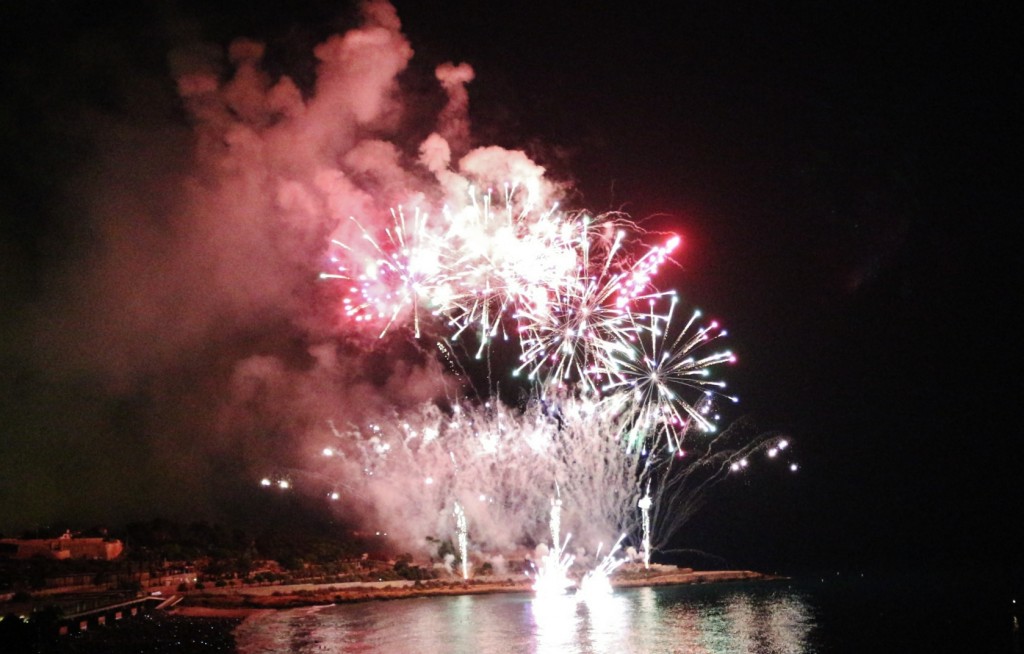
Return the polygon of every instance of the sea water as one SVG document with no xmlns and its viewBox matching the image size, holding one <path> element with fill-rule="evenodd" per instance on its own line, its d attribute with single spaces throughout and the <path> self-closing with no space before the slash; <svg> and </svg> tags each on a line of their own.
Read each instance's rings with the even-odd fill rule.
<svg viewBox="0 0 1024 654">
<path fill-rule="evenodd" d="M 1013 629 L 1014 599 L 991 585 L 944 582 L 941 577 L 911 578 L 829 574 L 792 580 L 618 589 L 612 596 L 596 602 L 581 602 L 570 596 L 541 601 L 527 593 L 453 596 L 370 602 L 267 612 L 248 618 L 235 632 L 239 651 L 246 654 L 278 652 L 388 654 L 411 652 L 427 654 L 600 653 L 789 654 L 819 652 L 986 652 L 1016 654 L 1020 649 Z"/>
</svg>

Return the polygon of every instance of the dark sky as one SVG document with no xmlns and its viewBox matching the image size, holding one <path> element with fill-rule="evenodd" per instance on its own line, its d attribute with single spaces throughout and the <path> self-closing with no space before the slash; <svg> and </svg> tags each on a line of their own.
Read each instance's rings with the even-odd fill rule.
<svg viewBox="0 0 1024 654">
<path fill-rule="evenodd" d="M 575 182 L 575 202 L 596 210 L 622 209 L 651 227 L 678 230 L 687 243 L 672 281 L 685 298 L 725 321 L 740 361 L 728 377 L 743 399 L 740 408 L 765 428 L 790 433 L 803 468 L 796 476 L 760 471 L 723 488 L 681 541 L 739 563 L 760 566 L 855 565 L 911 560 L 1020 564 L 1021 499 L 1015 344 L 1014 226 L 1019 217 L 1019 154 L 1013 142 L 1020 107 L 1010 99 L 1020 87 L 1020 23 L 1010 3 L 895 9 L 888 3 L 826 3 L 782 9 L 729 2 L 681 6 L 630 2 L 574 8 L 572 3 L 395 3 L 416 56 L 404 80 L 411 89 L 441 61 L 470 62 L 477 74 L 469 89 L 474 141 L 523 149 L 557 177 Z M 132 447 L 153 454 L 158 430 L 108 427 L 142 412 L 154 423 L 181 417 L 175 410 L 146 411 L 157 391 L 135 378 L 118 392 L 95 390 L 87 376 L 50 375 L 63 365 L 42 355 L 30 328 L 53 282 L 48 271 L 68 263 L 98 227 L 75 221 L 101 171 L 112 124 L 173 131 L 186 124 L 168 70 L 168 52 L 187 41 L 227 45 L 241 35 L 270 42 L 269 66 L 302 78 L 312 74 L 308 51 L 324 37 L 353 24 L 353 12 L 338 2 L 271 3 L 257 10 L 239 3 L 166 2 L 105 10 L 86 2 L 13 2 L 2 10 L 0 130 L 0 291 L 5 295 L 3 413 L 0 472 L 0 530 L 18 528 L 32 516 L 53 520 L 70 516 L 12 507 L 27 496 L 11 486 L 34 483 L 25 471 L 53 466 L 39 497 L 69 507 L 58 479 L 78 480 L 75 457 L 90 465 L 117 458 L 125 445 L 107 436 L 132 432 Z M 82 488 L 116 507 L 98 517 L 117 518 L 117 489 Z M 168 374 L 188 376 L 191 364 L 178 360 Z M 201 460 L 210 450 L 195 447 L 188 455 Z M 148 473 L 143 485 L 168 485 Z"/>
</svg>

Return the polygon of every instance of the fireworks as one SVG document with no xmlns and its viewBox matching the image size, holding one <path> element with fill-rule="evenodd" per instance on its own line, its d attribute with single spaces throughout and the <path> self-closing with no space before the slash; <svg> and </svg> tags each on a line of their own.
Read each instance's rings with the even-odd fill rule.
<svg viewBox="0 0 1024 654">
<path fill-rule="evenodd" d="M 454 508 L 454 514 L 456 519 L 462 574 L 463 579 L 468 579 L 469 573 L 467 524 L 465 513 L 460 504 L 456 502 Z"/>
<path fill-rule="evenodd" d="M 479 197 L 474 187 L 470 189 L 470 204 L 458 211 L 446 207 L 444 211 L 448 227 L 445 241 L 452 244 L 453 255 L 449 260 L 456 285 L 448 305 L 441 311 L 448 319 L 457 340 L 467 329 L 476 333 L 480 344 L 477 354 L 500 332 L 507 336 L 505 325 L 509 314 L 514 308 L 533 303 L 543 304 L 549 292 L 557 292 L 576 265 L 576 254 L 572 245 L 582 227 L 580 222 L 560 212 L 557 205 L 544 209 L 537 209 L 527 193 L 523 198 L 515 185 L 506 185 L 502 208 L 494 207 L 491 190 Z"/>
<path fill-rule="evenodd" d="M 588 602 L 600 601 L 612 593 L 612 588 L 610 579 L 611 575 L 615 570 L 627 561 L 623 558 L 614 557 L 621 548 L 621 544 L 626 535 L 623 534 L 605 557 L 601 559 L 595 568 L 587 573 L 581 580 L 579 591 L 580 598 Z M 601 544 L 598 544 L 597 556 L 600 556 Z"/>
<path fill-rule="evenodd" d="M 586 391 L 597 391 L 595 380 L 615 368 L 616 357 L 628 356 L 637 338 L 638 329 L 631 318 L 631 310 L 640 299 L 653 300 L 666 294 L 651 289 L 651 276 L 680 241 L 674 236 L 662 247 L 656 247 L 632 265 L 620 254 L 624 231 L 618 229 L 614 242 L 602 261 L 591 256 L 593 245 L 589 237 L 582 239 L 578 245 L 580 263 L 573 278 L 560 289 L 553 291 L 546 301 L 525 304 L 517 314 L 522 348 L 521 364 L 515 373 L 527 370 L 531 379 L 539 375 L 560 385 L 573 381 L 580 383 Z"/>
<path fill-rule="evenodd" d="M 683 436 L 693 428 L 705 432 L 716 431 L 712 399 L 724 396 L 725 382 L 711 378 L 711 368 L 736 359 L 729 350 L 703 354 L 703 347 L 726 334 L 715 321 L 704 327 L 694 327 L 701 311 L 694 311 L 684 325 L 677 329 L 673 320 L 678 298 L 672 294 L 669 309 L 664 313 L 655 312 L 656 301 L 651 300 L 649 312 L 635 318 L 636 332 L 642 335 L 634 348 L 625 351 L 625 356 L 615 354 L 612 365 L 606 370 L 613 379 L 601 389 L 606 392 L 623 391 L 619 400 L 630 405 L 631 421 L 629 448 L 645 445 L 650 448 L 658 448 L 662 439 L 669 451 L 674 452 L 681 448 Z M 682 394 L 686 390 L 695 391 L 697 399 L 689 402 Z M 734 397 L 727 397 L 732 402 L 739 401 Z"/>
<path fill-rule="evenodd" d="M 644 300 L 651 302 L 673 294 L 654 289 L 652 281 L 657 271 L 682 241 L 674 235 L 633 261 L 623 247 L 631 233 L 626 222 L 614 215 L 565 214 L 555 206 L 538 210 L 527 193 L 507 184 L 502 200 L 496 207 L 491 191 L 481 195 L 471 187 L 467 205 L 458 210 L 444 206 L 440 220 L 431 222 L 428 214 L 417 208 L 409 221 L 402 206 L 392 212 L 392 223 L 376 237 L 353 218 L 368 248 L 334 240 L 338 251 L 330 258 L 333 269 L 320 277 L 348 282 L 342 313 L 357 323 L 382 324 L 381 338 L 403 317 L 411 314 L 415 337 L 421 336 L 421 311 L 437 317 L 451 328 L 451 340 L 458 340 L 467 330 L 478 335 L 478 359 L 497 336 L 518 338 L 522 361 L 512 374 L 526 373 L 530 380 L 551 380 L 558 384 L 581 383 L 584 390 L 597 391 L 596 377 L 608 380 L 620 360 L 629 360 L 641 329 L 631 312 Z"/>
<path fill-rule="evenodd" d="M 519 361 L 510 372 L 532 383 L 532 400 L 522 409 L 509 408 L 496 399 L 482 404 L 454 400 L 446 412 L 431 404 L 417 413 L 386 416 L 344 434 L 344 443 L 323 450 L 324 457 L 344 460 L 361 480 L 354 492 L 377 509 L 374 519 L 400 525 L 414 543 L 448 532 L 454 511 L 464 576 L 468 576 L 469 535 L 477 548 L 513 547 L 521 538 L 543 541 L 542 516 L 550 510 L 551 549 L 541 558 L 536 587 L 539 593 L 561 594 L 571 584 L 566 575 L 572 561 L 558 535 L 564 521 L 587 542 L 597 542 L 613 533 L 643 535 L 644 562 L 699 506 L 709 488 L 730 472 L 745 469 L 749 457 L 763 446 L 774 460 L 789 444 L 733 430 L 719 431 L 717 405 L 721 399 L 736 402 L 715 372 L 736 358 L 729 349 L 711 349 L 726 333 L 715 320 L 703 325 L 700 310 L 681 320 L 678 293 L 656 287 L 656 275 L 682 243 L 677 235 L 664 236 L 652 247 L 642 245 L 647 236 L 618 215 L 591 216 L 538 205 L 526 189 L 508 183 L 500 194 L 470 188 L 462 206 L 445 206 L 433 218 L 426 210 L 397 208 L 381 233 L 372 233 L 357 222 L 361 243 L 336 242 L 331 271 L 321 276 L 343 284 L 342 317 L 355 323 L 374 325 L 380 337 L 408 323 L 418 339 L 428 319 L 441 336 L 436 346 L 453 366 L 458 360 L 453 344 L 468 334 L 476 337 L 474 356 L 480 359 L 505 340 L 519 349 Z M 602 595 L 616 566 L 620 540 L 586 579 L 591 595 Z"/>
<path fill-rule="evenodd" d="M 569 543 L 570 535 L 560 546 L 553 547 L 547 554 L 542 556 L 536 573 L 533 589 L 537 596 L 542 598 L 561 595 L 565 594 L 567 590 L 575 586 L 575 582 L 569 577 L 568 572 L 573 563 L 575 557 L 564 553 L 565 546 Z"/>
<path fill-rule="evenodd" d="M 321 273 L 321 279 L 341 279 L 349 282 L 348 294 L 342 302 L 344 315 L 358 322 L 384 324 L 379 336 L 383 337 L 398 319 L 411 312 L 416 337 L 420 336 L 420 308 L 445 307 L 452 290 L 444 262 L 446 251 L 443 241 L 433 235 L 428 229 L 428 215 L 417 208 L 411 221 L 407 221 L 403 208 L 399 207 L 392 214 L 393 222 L 384 232 L 385 238 L 379 241 L 355 219 L 350 218 L 359 228 L 364 239 L 373 250 L 361 266 L 348 267 L 338 255 L 331 256 L 333 271 Z M 335 239 L 332 244 L 344 250 L 355 253 L 355 248 Z"/>
<path fill-rule="evenodd" d="M 653 503 L 650 494 L 650 485 L 648 482 L 648 486 L 643 497 L 638 501 L 637 505 L 640 510 L 642 515 L 642 541 L 644 565 L 645 569 L 649 569 L 650 563 L 650 552 L 651 548 L 650 537 L 650 510 Z"/>
<path fill-rule="evenodd" d="M 460 208 L 444 207 L 435 221 L 417 207 L 409 220 L 402 206 L 391 212 L 391 223 L 378 234 L 372 233 L 355 218 L 363 244 L 333 240 L 336 249 L 330 260 L 332 269 L 321 274 L 321 278 L 348 281 L 342 314 L 357 323 L 383 324 L 380 336 L 410 313 L 416 336 L 420 337 L 421 311 L 440 317 L 452 328 L 452 339 L 458 339 L 466 330 L 476 333 L 482 348 L 504 329 L 511 309 L 533 302 L 543 303 L 545 293 L 558 290 L 577 265 L 576 247 L 587 222 L 559 212 L 557 205 L 544 209 L 537 208 L 528 193 L 514 185 L 506 185 L 500 206 L 493 204 L 491 191 L 482 194 L 470 187 L 467 204 Z"/>
</svg>

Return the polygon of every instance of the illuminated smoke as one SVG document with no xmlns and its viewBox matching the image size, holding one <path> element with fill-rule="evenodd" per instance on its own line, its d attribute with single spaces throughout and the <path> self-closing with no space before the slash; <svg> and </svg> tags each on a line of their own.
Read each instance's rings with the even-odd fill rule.
<svg viewBox="0 0 1024 654">
<path fill-rule="evenodd" d="M 475 75 L 469 64 L 440 64 L 434 76 L 447 101 L 430 126 L 407 124 L 410 108 L 399 81 L 414 54 L 395 11 L 387 2 L 367 2 L 360 26 L 316 45 L 313 81 L 276 73 L 264 44 L 242 38 L 225 47 L 187 47 L 169 53 L 170 66 L 186 121 L 143 136 L 121 127 L 103 136 L 101 154 L 84 186 L 94 189 L 81 203 L 95 241 L 52 271 L 36 320 L 38 364 L 98 390 L 104 404 L 95 413 L 116 416 L 124 404 L 136 407 L 131 428 L 101 425 L 113 435 L 145 438 L 135 461 L 139 507 L 177 502 L 185 509 L 244 477 L 256 487 L 264 476 L 277 489 L 303 493 L 316 482 L 340 510 L 387 526 L 395 541 L 423 545 L 427 536 L 448 536 L 455 501 L 464 508 L 471 545 L 492 550 L 542 538 L 549 494 L 556 483 L 567 500 L 562 519 L 585 545 L 636 531 L 637 484 L 654 478 L 653 531 L 667 534 L 697 507 L 696 500 L 671 515 L 657 513 L 671 498 L 700 496 L 706 485 L 677 482 L 679 466 L 701 460 L 701 448 L 726 466 L 737 460 L 712 446 L 729 439 L 698 441 L 686 462 L 664 456 L 664 443 L 681 446 L 679 421 L 701 423 L 705 398 L 673 415 L 649 393 L 634 414 L 631 403 L 601 402 L 619 391 L 612 384 L 641 386 L 650 370 L 619 347 L 645 334 L 654 352 L 672 313 L 662 308 L 626 315 L 616 299 L 669 301 L 649 283 L 678 242 L 645 243 L 620 217 L 562 211 L 566 189 L 523 152 L 471 144 L 467 90 Z M 469 399 L 455 366 L 444 367 L 433 355 L 437 348 L 485 357 L 489 338 L 519 339 L 522 371 L 546 386 L 526 407 L 487 406 Z M 601 313 L 609 299 L 612 309 L 597 318 L 563 310 L 581 301 Z M 480 265 L 460 269 L 451 258 L 473 250 Z M 663 430 L 655 436 L 622 440 L 653 421 Z M 165 498 L 146 495 L 169 476 Z M 436 267 L 424 250 L 441 242 Z M 578 383 L 594 391 L 584 398 L 570 392 Z M 384 299 L 380 287 L 405 293 Z M 747 445 L 722 451 L 753 454 Z"/>
</svg>

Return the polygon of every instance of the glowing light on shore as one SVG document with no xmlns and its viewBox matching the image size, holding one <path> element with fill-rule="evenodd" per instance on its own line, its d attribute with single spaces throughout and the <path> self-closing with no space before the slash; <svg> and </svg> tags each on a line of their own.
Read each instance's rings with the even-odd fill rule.
<svg viewBox="0 0 1024 654">
<path fill-rule="evenodd" d="M 613 591 L 611 583 L 611 576 L 613 572 L 626 562 L 626 558 L 614 558 L 621 548 L 621 543 L 627 534 L 622 534 L 606 556 L 602 558 L 595 568 L 587 573 L 581 581 L 578 593 L 579 599 L 589 602 L 599 602 L 611 595 Z M 596 556 L 600 556 L 601 544 L 599 544 Z"/>
<path fill-rule="evenodd" d="M 564 595 L 569 589 L 574 587 L 575 583 L 569 576 L 568 572 L 576 557 L 564 552 L 571 538 L 571 534 L 568 534 L 564 542 L 554 544 L 547 553 L 542 556 L 536 568 L 536 576 L 532 587 L 537 597 L 541 599 Z"/>
<path fill-rule="evenodd" d="M 560 541 L 560 524 L 562 503 L 559 494 L 551 499 L 549 527 L 552 535 L 552 546 L 541 558 L 536 570 L 536 577 L 533 586 L 536 596 L 543 599 L 562 595 L 566 593 L 568 589 L 575 586 L 575 582 L 569 578 L 568 572 L 576 557 L 564 553 L 572 534 L 567 535 L 564 542 Z"/>
</svg>

